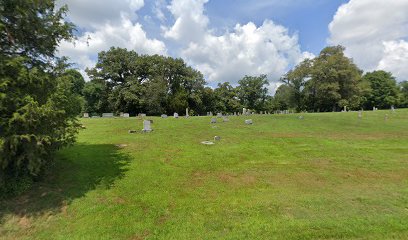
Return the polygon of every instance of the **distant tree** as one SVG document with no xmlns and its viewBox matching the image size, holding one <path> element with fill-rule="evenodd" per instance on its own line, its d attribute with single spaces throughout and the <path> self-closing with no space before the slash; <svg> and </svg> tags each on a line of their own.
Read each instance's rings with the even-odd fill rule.
<svg viewBox="0 0 408 240">
<path fill-rule="evenodd" d="M 400 95 L 400 107 L 408 108 L 408 81 L 404 81 L 399 83 Z"/>
<path fill-rule="evenodd" d="M 311 79 L 311 74 L 313 61 L 309 59 L 306 59 L 298 65 L 292 70 L 288 71 L 281 79 L 281 80 L 288 88 L 284 90 L 287 96 L 287 97 L 283 98 L 287 101 L 285 104 L 287 108 L 294 108 L 298 111 L 305 110 L 304 101 L 305 95 L 303 91 L 307 80 Z M 280 100 L 281 101 L 284 99 Z"/>
<path fill-rule="evenodd" d="M 85 85 L 85 81 L 81 73 L 74 69 L 68 69 L 62 74 L 65 76 L 69 79 L 72 84 L 72 92 L 79 95 L 83 95 L 82 92 Z"/>
<path fill-rule="evenodd" d="M 84 112 L 88 112 L 94 114 L 104 112 L 108 112 L 110 111 L 108 102 L 108 98 L 105 84 L 97 81 L 95 80 L 96 81 L 92 81 L 86 82 L 82 91 L 83 96 L 85 100 L 84 108 Z"/>
<path fill-rule="evenodd" d="M 128 112 L 132 114 L 143 112 L 155 115 L 163 113 L 182 112 L 188 107 L 197 112 L 204 111 L 204 106 L 202 100 L 205 82 L 201 73 L 187 66 L 185 62 L 181 59 L 177 59 L 156 55 L 151 56 L 145 55 L 139 55 L 135 52 L 120 48 L 112 48 L 108 51 L 99 52 L 97 64 L 94 68 L 86 70 L 91 80 L 104 85 L 105 94 L 99 93 L 101 97 L 107 96 L 108 101 L 100 100 L 98 102 L 106 105 L 93 109 L 110 109 L 116 112 Z"/>
<path fill-rule="evenodd" d="M 366 96 L 367 101 L 365 107 L 369 109 L 373 107 L 382 108 L 388 108 L 392 105 L 396 105 L 398 102 L 398 89 L 397 84 L 395 79 L 390 72 L 386 72 L 381 70 L 377 71 L 369 72 L 364 75 L 363 79 L 369 83 L 370 89 L 367 91 Z"/>
<path fill-rule="evenodd" d="M 56 9 L 54 0 L 27 0 L 23 1 L 1 1 L 0 8 L 0 162 L 0 192 L 11 192 L 19 190 L 25 181 L 29 181 L 40 174 L 50 162 L 54 151 L 74 141 L 78 125 L 75 117 L 81 112 L 79 96 L 71 91 L 73 87 L 72 81 L 68 75 L 61 74 L 66 65 L 55 57 L 55 51 L 60 41 L 64 39 L 68 40 L 72 38 L 73 25 L 67 22 L 63 18 L 66 12 L 66 7 Z"/>
<path fill-rule="evenodd" d="M 240 111 L 241 107 L 241 105 L 238 98 L 237 89 L 236 89 L 232 86 L 231 86 L 229 82 L 225 82 L 223 83 L 219 83 L 217 88 L 214 91 L 215 96 L 216 100 L 216 111 L 218 112 L 229 113 L 236 112 Z"/>
<path fill-rule="evenodd" d="M 267 80 L 267 76 L 265 75 L 255 76 L 246 76 L 242 79 L 238 81 L 239 84 L 238 89 L 238 96 L 240 100 L 241 106 L 258 111 L 264 110 L 264 105 L 267 98 L 268 89 L 265 86 L 270 84 Z"/>
<path fill-rule="evenodd" d="M 362 71 L 353 63 L 352 59 L 348 58 L 344 55 L 344 47 L 340 46 L 325 47 L 320 53 L 319 56 L 312 60 L 309 71 L 307 71 L 310 75 L 310 80 L 306 81 L 304 91 L 306 100 L 307 108 L 314 111 L 333 111 L 341 109 L 345 106 L 349 106 L 349 108 L 358 108 L 360 101 L 358 97 L 360 93 L 359 85 L 361 81 L 361 77 Z"/>
<path fill-rule="evenodd" d="M 290 103 L 292 102 L 294 94 L 293 93 L 293 87 L 285 84 L 281 85 L 280 85 L 276 91 L 276 92 L 273 99 L 273 108 L 276 110 L 285 110 L 291 108 Z"/>
</svg>

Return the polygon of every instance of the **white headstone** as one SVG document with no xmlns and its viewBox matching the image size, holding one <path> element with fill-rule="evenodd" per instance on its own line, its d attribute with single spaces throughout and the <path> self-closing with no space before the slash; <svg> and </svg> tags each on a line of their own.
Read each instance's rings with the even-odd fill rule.
<svg viewBox="0 0 408 240">
<path fill-rule="evenodd" d="M 253 124 L 252 119 L 247 119 L 249 120 L 245 120 L 245 124 L 249 125 L 252 124 Z"/>
<path fill-rule="evenodd" d="M 211 118 L 211 122 L 209 123 L 216 123 L 217 121 L 217 119 L 215 118 Z"/>
<path fill-rule="evenodd" d="M 362 110 L 358 111 L 358 118 L 360 118 L 361 120 L 362 116 L 362 111 L 360 111 Z"/>
<path fill-rule="evenodd" d="M 124 113 L 122 112 L 120 112 L 120 117 L 124 117 Z"/>
<path fill-rule="evenodd" d="M 143 118 L 146 117 L 146 114 L 142 113 L 140 116 Z"/>
<path fill-rule="evenodd" d="M 151 121 L 149 120 L 144 120 L 143 123 L 143 127 L 142 131 L 145 132 L 150 132 L 152 131 L 151 126 Z"/>
<path fill-rule="evenodd" d="M 83 118 L 89 118 L 89 113 L 83 113 Z"/>
<path fill-rule="evenodd" d="M 174 118 L 178 118 L 179 117 L 178 113 L 174 113 Z"/>
<path fill-rule="evenodd" d="M 246 108 L 243 108 L 242 114 L 245 115 L 246 113 Z"/>
<path fill-rule="evenodd" d="M 165 114 L 162 114 L 161 117 L 162 118 L 166 118 L 169 117 Z"/>
<path fill-rule="evenodd" d="M 221 118 L 222 117 L 222 113 L 217 113 L 217 118 Z"/>
<path fill-rule="evenodd" d="M 227 117 L 223 117 L 223 122 L 229 122 L 229 118 Z"/>
<path fill-rule="evenodd" d="M 113 117 L 113 113 L 104 113 L 103 112 L 102 117 L 107 118 L 112 118 Z"/>
<path fill-rule="evenodd" d="M 190 109 L 186 108 L 186 115 L 184 116 L 189 117 L 189 110 Z"/>
<path fill-rule="evenodd" d="M 130 117 L 129 113 L 124 113 L 123 116 L 125 118 L 129 118 Z"/>
</svg>

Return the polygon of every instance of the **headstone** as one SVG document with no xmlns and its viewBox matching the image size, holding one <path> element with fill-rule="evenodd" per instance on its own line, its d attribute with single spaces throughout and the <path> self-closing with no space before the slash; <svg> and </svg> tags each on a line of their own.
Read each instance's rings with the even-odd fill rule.
<svg viewBox="0 0 408 240">
<path fill-rule="evenodd" d="M 123 116 L 125 118 L 129 118 L 130 117 L 129 113 L 124 113 Z"/>
<path fill-rule="evenodd" d="M 202 141 L 201 143 L 205 145 L 214 145 L 214 142 L 208 141 Z"/>
<path fill-rule="evenodd" d="M 393 104 L 391 107 L 392 114 L 393 113 L 395 112 L 395 108 Z"/>
<path fill-rule="evenodd" d="M 83 113 L 83 118 L 89 118 L 89 113 Z"/>
<path fill-rule="evenodd" d="M 174 113 L 174 118 L 178 118 L 179 117 L 178 113 Z"/>
<path fill-rule="evenodd" d="M 216 123 L 217 121 L 217 119 L 215 118 L 211 118 L 211 122 L 209 123 L 213 124 L 211 123 Z"/>
<path fill-rule="evenodd" d="M 100 118 L 100 116 L 93 116 L 90 118 Z"/>
<path fill-rule="evenodd" d="M 152 131 L 151 126 L 151 121 L 149 120 L 144 120 L 143 123 L 143 127 L 142 132 L 150 132 Z"/>
<path fill-rule="evenodd" d="M 210 115 L 208 115 L 212 117 L 213 115 L 213 114 L 210 110 Z"/>
<path fill-rule="evenodd" d="M 165 114 L 162 114 L 161 117 L 162 118 L 166 118 L 169 117 Z"/>
<path fill-rule="evenodd" d="M 113 117 L 113 113 L 104 113 L 103 112 L 102 117 L 107 118 L 112 118 Z"/>
<path fill-rule="evenodd" d="M 142 113 L 139 115 L 143 118 L 146 117 L 146 114 Z"/>
<path fill-rule="evenodd" d="M 243 108 L 242 114 L 245 115 L 246 113 L 246 108 Z"/>
<path fill-rule="evenodd" d="M 217 118 L 221 118 L 222 117 L 222 113 L 217 113 Z"/>
<path fill-rule="evenodd" d="M 185 117 L 188 118 L 189 116 L 189 110 L 190 109 L 186 108 L 186 113 Z"/>
<path fill-rule="evenodd" d="M 223 117 L 223 122 L 229 122 L 229 118 L 227 117 Z"/>
<path fill-rule="evenodd" d="M 249 120 L 245 120 L 245 124 L 249 125 L 253 124 L 252 119 L 247 119 Z"/>
<path fill-rule="evenodd" d="M 120 112 L 120 117 L 124 117 L 124 113 L 122 112 Z"/>
<path fill-rule="evenodd" d="M 344 106 L 344 112 L 347 112 L 347 106 Z"/>
<path fill-rule="evenodd" d="M 221 137 L 219 136 L 214 136 L 214 141 L 220 141 L 221 139 Z"/>
<path fill-rule="evenodd" d="M 362 110 L 358 111 L 358 118 L 361 119 L 362 117 L 362 111 L 360 111 Z"/>
</svg>

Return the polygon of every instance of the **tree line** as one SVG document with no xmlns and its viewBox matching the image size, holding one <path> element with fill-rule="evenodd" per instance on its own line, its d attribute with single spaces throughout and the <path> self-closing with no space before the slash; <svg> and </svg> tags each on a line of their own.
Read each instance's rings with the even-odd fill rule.
<svg viewBox="0 0 408 240">
<path fill-rule="evenodd" d="M 109 50 L 100 52 L 95 67 L 86 70 L 91 81 L 85 82 L 78 72 L 78 81 L 74 85 L 83 87 L 76 90 L 83 96 L 83 111 L 99 115 L 103 112 L 127 112 L 134 115 L 138 113 L 146 113 L 150 115 L 171 114 L 175 112 L 183 112 L 186 108 L 190 109 L 192 115 L 202 115 L 208 112 L 232 113 L 241 111 L 244 107 L 257 112 L 283 110 L 289 109 L 297 111 L 322 112 L 329 111 L 339 111 L 345 107 L 351 110 L 397 107 L 408 107 L 408 85 L 406 81 L 398 84 L 390 72 L 378 71 L 365 73 L 354 64 L 352 60 L 344 55 L 344 46 L 331 46 L 323 49 L 315 59 L 306 59 L 285 74 L 280 80 L 281 85 L 277 89 L 274 97 L 268 94 L 268 81 L 266 75 L 252 76 L 246 76 L 238 81 L 238 85 L 234 86 L 228 82 L 221 83 L 215 88 L 208 87 L 206 82 L 200 72 L 188 66 L 182 59 L 153 55 L 140 55 L 135 52 L 126 49 L 113 47 Z"/>
</svg>

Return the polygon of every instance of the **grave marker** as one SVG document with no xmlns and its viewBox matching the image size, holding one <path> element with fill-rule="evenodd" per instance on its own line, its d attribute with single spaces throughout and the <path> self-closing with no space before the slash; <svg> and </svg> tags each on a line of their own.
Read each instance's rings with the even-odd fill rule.
<svg viewBox="0 0 408 240">
<path fill-rule="evenodd" d="M 113 117 L 113 113 L 103 113 L 102 116 L 104 118 L 112 118 Z"/>
<path fill-rule="evenodd" d="M 152 131 L 151 126 L 151 121 L 149 120 L 144 120 L 143 123 L 143 127 L 142 132 L 150 132 Z"/>
</svg>

